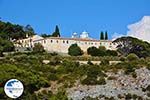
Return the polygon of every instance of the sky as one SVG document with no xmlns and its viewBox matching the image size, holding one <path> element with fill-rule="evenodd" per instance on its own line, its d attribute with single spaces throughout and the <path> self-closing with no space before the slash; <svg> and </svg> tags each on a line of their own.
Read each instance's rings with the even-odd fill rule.
<svg viewBox="0 0 150 100">
<path fill-rule="evenodd" d="M 51 34 L 54 30 L 56 25 L 58 25 L 60 29 L 62 37 L 71 37 L 72 32 L 77 32 L 78 34 L 84 31 L 90 32 L 89 33 L 92 38 L 100 39 L 99 38 L 101 30 L 102 31 L 107 31 L 109 35 L 109 38 L 112 39 L 114 35 L 123 35 L 128 34 L 129 29 L 128 28 L 129 25 L 135 23 L 139 21 L 144 17 L 142 16 L 149 16 L 150 14 L 150 0 L 0 0 L 0 16 L 2 21 L 7 21 L 11 22 L 15 24 L 25 25 L 30 24 L 34 29 L 36 33 L 40 34 L 44 33 Z"/>
</svg>

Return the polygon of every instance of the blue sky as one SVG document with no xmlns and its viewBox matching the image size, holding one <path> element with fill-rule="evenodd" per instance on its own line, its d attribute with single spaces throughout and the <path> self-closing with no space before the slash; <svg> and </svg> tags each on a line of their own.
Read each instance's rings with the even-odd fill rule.
<svg viewBox="0 0 150 100">
<path fill-rule="evenodd" d="M 72 32 L 75 32 L 80 33 L 85 30 L 89 32 L 91 37 L 99 39 L 99 35 L 101 31 L 103 31 L 107 30 L 111 39 L 112 34 L 116 32 L 122 34 L 126 34 L 128 30 L 127 27 L 128 25 L 136 22 L 140 20 L 143 16 L 148 15 L 150 15 L 150 0 L 0 0 L 0 14 L 1 20 L 6 21 L 8 21 L 17 24 L 25 25 L 30 24 L 35 30 L 38 34 L 43 33 L 51 34 L 54 30 L 55 29 L 55 25 L 59 25 L 60 30 L 63 37 L 70 37 Z"/>
</svg>

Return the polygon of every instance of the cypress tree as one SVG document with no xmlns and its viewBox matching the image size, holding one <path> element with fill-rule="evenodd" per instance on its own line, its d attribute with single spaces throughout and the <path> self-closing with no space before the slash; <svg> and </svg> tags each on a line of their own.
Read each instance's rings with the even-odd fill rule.
<svg viewBox="0 0 150 100">
<path fill-rule="evenodd" d="M 102 32 L 101 31 L 100 40 L 104 40 L 104 33 Z"/>
<path fill-rule="evenodd" d="M 105 40 L 108 40 L 108 34 L 106 30 L 105 35 Z"/>
<path fill-rule="evenodd" d="M 60 37 L 60 34 L 58 26 L 56 24 L 55 32 L 51 35 L 54 37 Z"/>
</svg>

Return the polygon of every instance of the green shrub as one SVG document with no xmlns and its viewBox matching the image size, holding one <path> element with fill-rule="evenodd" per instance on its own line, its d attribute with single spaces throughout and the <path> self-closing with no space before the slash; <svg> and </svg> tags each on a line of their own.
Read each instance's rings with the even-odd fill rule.
<svg viewBox="0 0 150 100">
<path fill-rule="evenodd" d="M 135 94 L 132 95 L 133 100 L 135 100 L 139 97 Z"/>
<path fill-rule="evenodd" d="M 117 78 L 113 76 L 110 76 L 106 79 L 111 80 L 116 80 Z"/>
<path fill-rule="evenodd" d="M 52 74 L 52 73 L 48 75 L 48 79 L 52 81 L 54 81 L 58 80 L 58 76 L 57 78 L 56 74 Z"/>
<path fill-rule="evenodd" d="M 97 82 L 98 85 L 105 85 L 106 83 L 106 82 L 104 77 L 100 77 L 98 81 Z"/>
<path fill-rule="evenodd" d="M 90 61 L 92 60 L 88 60 L 87 64 L 92 65 L 94 64 Z"/>
<path fill-rule="evenodd" d="M 100 65 L 109 65 L 109 61 L 110 60 L 105 59 L 101 60 L 101 61 Z"/>
<path fill-rule="evenodd" d="M 138 77 L 137 76 L 136 72 L 132 72 L 132 77 L 134 78 Z"/>
<path fill-rule="evenodd" d="M 96 85 L 97 80 L 95 79 L 97 78 L 88 77 L 86 78 L 80 82 L 84 85 Z"/>
<path fill-rule="evenodd" d="M 35 43 L 33 48 L 33 52 L 38 53 L 44 52 L 45 51 L 43 46 L 41 46 L 43 45 L 39 43 Z"/>
<path fill-rule="evenodd" d="M 150 92 L 149 93 L 148 91 L 147 96 L 150 97 Z"/>
<path fill-rule="evenodd" d="M 106 50 L 106 55 L 109 56 L 117 56 L 118 55 L 117 51 L 113 50 Z"/>
<path fill-rule="evenodd" d="M 98 78 L 93 77 L 88 77 L 86 78 L 80 82 L 84 85 L 101 85 L 105 83 L 106 82 L 103 82 L 102 78 L 99 82 L 97 79 Z"/>
<path fill-rule="evenodd" d="M 121 61 L 125 61 L 127 59 L 125 57 L 121 57 L 120 60 Z"/>
<path fill-rule="evenodd" d="M 72 56 L 76 56 L 83 55 L 83 52 L 80 47 L 76 44 L 72 44 L 68 49 L 68 54 Z"/>
<path fill-rule="evenodd" d="M 148 62 L 147 67 L 148 70 L 150 70 L 150 62 Z"/>
<path fill-rule="evenodd" d="M 129 92 L 125 97 L 126 100 L 131 100 L 132 98 L 132 96 Z"/>
<path fill-rule="evenodd" d="M 146 90 L 150 92 L 150 85 L 148 85 L 146 89 Z"/>
<path fill-rule="evenodd" d="M 139 59 L 137 55 L 133 53 L 132 53 L 128 55 L 127 58 L 128 61 L 135 61 Z"/>
<path fill-rule="evenodd" d="M 50 65 L 56 65 L 60 64 L 61 60 L 62 59 L 58 56 L 54 56 L 52 57 L 51 57 L 50 61 Z"/>
<path fill-rule="evenodd" d="M 122 65 L 125 70 L 125 74 L 127 74 L 127 75 L 132 73 L 136 71 L 135 70 L 136 66 L 134 64 L 130 63 L 125 63 Z"/>
</svg>

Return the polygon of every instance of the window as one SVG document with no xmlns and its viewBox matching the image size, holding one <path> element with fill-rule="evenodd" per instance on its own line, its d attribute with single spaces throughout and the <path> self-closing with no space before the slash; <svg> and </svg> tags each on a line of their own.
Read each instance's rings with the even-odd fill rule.
<svg viewBox="0 0 150 100">
<path fill-rule="evenodd" d="M 65 41 L 62 42 L 65 43 Z"/>
<path fill-rule="evenodd" d="M 58 43 L 58 39 L 56 42 Z"/>
<path fill-rule="evenodd" d="M 46 43 L 46 40 L 44 40 L 44 43 Z"/>
<path fill-rule="evenodd" d="M 54 40 L 51 40 L 51 44 L 53 41 Z"/>
<path fill-rule="evenodd" d="M 102 45 L 102 43 L 99 44 Z"/>
<path fill-rule="evenodd" d="M 67 44 L 70 42 L 66 41 Z"/>
<path fill-rule="evenodd" d="M 87 44 L 87 42 L 84 43 Z"/>
</svg>

